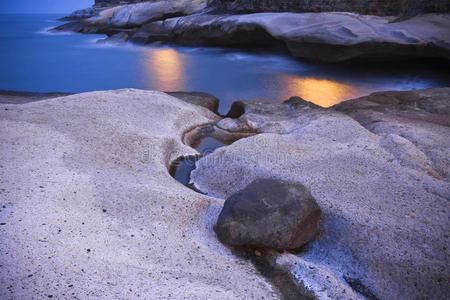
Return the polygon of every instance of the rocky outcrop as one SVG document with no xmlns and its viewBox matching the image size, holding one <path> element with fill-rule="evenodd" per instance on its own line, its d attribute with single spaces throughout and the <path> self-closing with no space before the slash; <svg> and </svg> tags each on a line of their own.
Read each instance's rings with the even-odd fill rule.
<svg viewBox="0 0 450 300">
<path fill-rule="evenodd" d="M 441 0 L 395 0 L 391 1 L 371 0 L 307 0 L 285 0 L 281 1 L 277 0 L 209 0 L 208 6 L 217 11 L 236 13 L 280 12 L 330 12 L 334 11 L 347 12 L 354 12 L 364 14 L 370 14 L 388 16 L 410 16 L 422 13 L 428 13 L 437 12 L 441 13 L 450 12 L 450 4 Z M 115 5 L 154 1 L 156 0 L 96 0 L 94 5 L 98 6 Z"/>
<path fill-rule="evenodd" d="M 219 100 L 219 99 L 212 95 L 207 93 L 201 92 L 182 92 L 178 91 L 180 92 L 170 92 L 166 93 L 174 97 L 182 100 L 186 102 L 204 107 L 217 114 L 218 114 Z"/>
<path fill-rule="evenodd" d="M 100 7 L 111 6 L 127 4 L 143 2 L 147 2 L 156 1 L 154 0 L 95 0 L 95 4 L 93 4 L 97 7 Z"/>
<path fill-rule="evenodd" d="M 240 191 L 230 196 L 225 202 L 217 222 L 216 231 L 218 237 L 221 242 L 229 245 L 279 249 L 296 249 L 313 239 L 318 229 L 321 210 L 307 188 L 297 182 L 286 182 L 270 179 L 260 179 L 253 182 Z"/>
<path fill-rule="evenodd" d="M 142 43 L 162 41 L 193 45 L 234 46 L 269 46 L 286 47 L 294 57 L 330 62 L 335 62 L 359 59 L 369 59 L 392 60 L 430 57 L 435 58 L 450 59 L 450 18 L 448 14 L 433 14 L 423 15 L 399 22 L 394 22 L 394 17 L 380 17 L 347 13 L 258 13 L 239 15 L 214 14 L 208 10 L 208 2 L 204 0 L 188 1 L 184 0 L 170 1 L 159 1 L 117 6 L 100 11 L 98 15 L 78 22 L 65 24 L 55 29 L 87 33 L 104 33 L 111 35 L 126 31 L 131 41 Z"/>
<path fill-rule="evenodd" d="M 450 42 L 449 38 L 450 18 L 446 15 L 431 15 L 419 16 L 399 23 L 391 23 L 389 18 L 356 15 L 347 13 L 306 13 L 302 14 L 284 13 L 263 13 L 255 14 L 226 16 L 208 15 L 196 15 L 170 19 L 145 25 L 137 31 L 135 37 L 130 38 L 146 42 L 161 40 L 193 45 L 203 44 L 219 46 L 258 45 L 285 45 L 293 56 L 315 60 L 333 62 L 357 59 L 406 59 L 416 57 L 435 57 L 450 59 Z"/>
<path fill-rule="evenodd" d="M 369 14 L 387 16 L 412 16 L 422 13 L 439 12 L 444 13 L 450 11 L 450 5 L 444 1 L 438 0 L 395 0 L 391 1 L 371 0 L 285 0 L 281 1 L 277 0 L 214 0 L 210 5 L 218 10 L 239 13 L 276 12 L 347 12 L 353 12 L 363 14 Z"/>
<path fill-rule="evenodd" d="M 401 164 L 408 164 L 437 178 L 444 178 L 450 181 L 450 140 L 449 136 L 450 118 L 450 87 L 440 89 L 430 89 L 418 91 L 396 92 L 381 92 L 357 99 L 344 102 L 333 107 L 338 111 L 341 111 L 349 115 L 370 131 L 382 137 L 381 144 L 387 151 L 392 153 Z M 411 159 L 411 155 L 417 159 Z"/>
<path fill-rule="evenodd" d="M 104 10 L 103 8 L 91 7 L 89 8 L 83 9 L 75 11 L 69 15 L 58 20 L 63 21 L 76 21 L 85 19 L 97 16 L 101 13 L 100 12 Z"/>
<path fill-rule="evenodd" d="M 279 299 L 277 293 L 248 260 L 238 258 L 216 240 L 211 228 L 204 225 L 210 208 L 217 200 L 191 191 L 173 179 L 168 172 L 170 162 L 183 155 L 198 154 L 195 150 L 183 144 L 180 138 L 187 129 L 216 120 L 217 116 L 205 108 L 190 104 L 160 92 L 132 90 L 118 90 L 80 94 L 20 105 L 0 104 L 0 113 L 0 299 L 28 299 L 34 297 L 41 299 L 89 298 L 206 299 Z"/>
<path fill-rule="evenodd" d="M 418 298 L 443 299 L 450 291 L 445 279 L 450 275 L 446 267 L 448 254 L 448 204 L 450 185 L 446 171 L 449 165 L 449 113 L 450 89 L 431 89 L 419 91 L 378 93 L 327 109 L 318 108 L 298 98 L 282 104 L 268 103 L 258 100 L 247 102 L 237 108 L 236 121 L 252 128 L 258 135 L 240 140 L 227 147 L 219 148 L 205 159 L 200 159 L 190 177 L 196 187 L 214 197 L 226 199 L 256 179 L 264 177 L 303 183 L 310 191 L 323 211 L 318 237 L 296 256 L 289 254 L 267 253 L 265 258 L 275 266 L 289 271 L 292 277 L 321 299 L 352 299 L 360 297 L 375 299 L 409 299 Z M 241 127 L 228 122 L 222 122 L 230 130 Z"/>
</svg>

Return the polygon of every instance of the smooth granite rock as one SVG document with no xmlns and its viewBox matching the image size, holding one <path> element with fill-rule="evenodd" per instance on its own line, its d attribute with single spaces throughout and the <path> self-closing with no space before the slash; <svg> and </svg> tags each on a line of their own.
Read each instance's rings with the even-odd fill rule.
<svg viewBox="0 0 450 300">
<path fill-rule="evenodd" d="M 372 96 L 344 103 L 341 108 L 323 109 L 301 104 L 267 104 L 258 100 L 245 102 L 244 112 L 238 119 L 261 134 L 240 140 L 199 160 L 190 176 L 194 186 L 213 197 L 226 199 L 258 178 L 274 178 L 302 183 L 308 188 L 322 210 L 322 214 L 318 237 L 296 256 L 277 254 L 266 259 L 291 273 L 292 277 L 321 299 L 354 299 L 355 294 L 361 297 L 384 299 L 413 299 L 417 298 L 444 299 L 450 292 L 450 288 L 446 281 L 450 274 L 447 267 L 449 254 L 449 213 L 450 184 L 443 171 L 448 169 L 450 127 L 444 124 L 448 118 L 450 89 L 433 89 L 402 93 L 378 93 L 372 102 Z M 353 290 L 353 295 L 347 294 L 348 289 Z"/>
<path fill-rule="evenodd" d="M 207 93 L 201 92 L 168 92 L 166 93 L 174 97 L 182 100 L 186 102 L 204 107 L 217 114 L 218 112 L 219 103 L 219 99 L 212 95 Z"/>
<path fill-rule="evenodd" d="M 127 89 L 123 90 L 86 93 L 25 104 L 0 104 L 0 299 L 7 299 L 100 299 L 279 299 L 278 294 L 248 260 L 238 258 L 218 242 L 205 220 L 209 209 L 217 200 L 192 191 L 173 179 L 168 172 L 169 164 L 179 156 L 199 154 L 195 150 L 183 144 L 180 139 L 185 131 L 195 126 L 215 120 L 217 116 L 205 108 L 190 104 L 160 92 Z"/>
<path fill-rule="evenodd" d="M 416 91 L 396 92 L 379 92 L 357 99 L 344 102 L 333 107 L 337 110 L 347 114 L 356 120 L 369 131 L 379 135 L 388 134 L 390 141 L 383 139 L 383 145 L 388 146 L 388 151 L 394 154 L 397 160 L 412 164 L 412 161 L 418 161 L 417 167 L 432 173 L 436 178 L 441 176 L 449 181 L 450 177 L 450 88 L 441 88 Z M 412 143 L 416 147 L 406 147 L 416 149 L 426 156 L 417 160 L 405 159 L 402 157 L 411 153 L 402 146 L 398 151 L 398 146 L 408 143 Z M 430 162 L 437 173 L 433 171 L 429 164 Z M 401 143 L 401 138 L 407 140 Z"/>
<path fill-rule="evenodd" d="M 390 16 L 384 17 L 342 12 L 295 13 L 281 12 L 243 14 L 232 15 L 215 10 L 215 6 L 206 0 L 189 1 L 185 0 L 159 0 L 155 1 L 114 6 L 102 10 L 92 17 L 83 19 L 74 23 L 64 24 L 54 29 L 87 33 L 104 33 L 111 35 L 126 30 L 131 32 L 130 41 L 141 43 L 162 41 L 193 45 L 232 46 L 267 46 L 286 47 L 294 57 L 329 62 L 337 62 L 351 60 L 393 60 L 417 58 L 431 58 L 450 59 L 450 14 L 426 14 L 403 20 Z M 424 11 L 437 11 L 432 9 Z"/>
<path fill-rule="evenodd" d="M 247 45 L 271 45 L 284 44 L 295 57 L 331 62 L 335 62 L 356 59 L 406 59 L 414 57 L 432 57 L 450 59 L 450 14 L 431 14 L 418 16 L 401 22 L 391 23 L 393 17 L 380 17 L 354 14 L 350 13 L 256 13 L 243 15 L 193 15 L 168 19 L 144 26 L 136 32 L 141 36 L 147 34 L 150 42 L 163 37 L 171 41 L 188 44 L 200 44 L 226 46 Z"/>
<path fill-rule="evenodd" d="M 207 0 L 161 0 L 159 1 L 155 1 L 132 4 L 112 7 L 102 11 L 98 16 L 90 18 L 86 20 L 87 23 L 96 24 L 103 26 L 126 27 L 125 28 L 142 25 L 154 21 L 166 19 L 170 17 L 188 15 L 200 12 L 206 8 Z"/>
<path fill-rule="evenodd" d="M 232 195 L 225 201 L 224 206 L 219 216 L 216 229 L 217 236 L 222 243 L 234 246 L 244 246 L 281 249 L 297 249 L 313 239 L 318 230 L 321 210 L 307 188 L 298 183 L 281 181 L 272 179 L 260 179 L 253 182 L 240 191 Z"/>
</svg>

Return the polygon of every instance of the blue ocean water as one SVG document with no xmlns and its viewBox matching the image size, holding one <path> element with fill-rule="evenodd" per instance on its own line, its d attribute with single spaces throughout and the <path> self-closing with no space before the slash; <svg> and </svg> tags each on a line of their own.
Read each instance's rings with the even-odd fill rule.
<svg viewBox="0 0 450 300">
<path fill-rule="evenodd" d="M 405 90 L 435 87 L 450 86 L 450 76 L 444 68 L 439 69 L 435 66 L 408 64 L 399 66 L 383 65 L 378 66 L 313 64 L 295 59 L 283 54 L 275 54 L 261 50 L 247 51 L 232 49 L 169 46 L 157 44 L 147 46 L 100 44 L 96 41 L 105 37 L 101 35 L 89 35 L 62 33 L 52 34 L 46 30 L 61 23 L 55 20 L 63 15 L 48 15 L 24 14 L 22 15 L 0 15 L 0 89 L 42 92 L 81 92 L 97 90 L 125 88 L 153 89 L 164 91 L 202 91 L 212 93 L 221 100 L 220 112 L 225 113 L 233 101 L 259 97 L 273 101 L 280 101 L 296 95 L 325 107 L 335 104 L 342 101 L 382 90 Z"/>
</svg>

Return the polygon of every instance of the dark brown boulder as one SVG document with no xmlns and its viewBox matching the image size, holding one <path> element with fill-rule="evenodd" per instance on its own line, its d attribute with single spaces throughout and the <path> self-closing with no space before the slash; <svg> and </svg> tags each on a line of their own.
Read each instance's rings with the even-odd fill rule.
<svg viewBox="0 0 450 300">
<path fill-rule="evenodd" d="M 281 249 L 296 249 L 313 239 L 318 230 L 321 210 L 307 188 L 300 183 L 283 181 L 271 179 L 257 179 L 242 190 L 234 194 L 225 201 L 224 207 L 219 217 L 216 229 L 217 236 L 222 243 L 231 245 Z"/>
</svg>

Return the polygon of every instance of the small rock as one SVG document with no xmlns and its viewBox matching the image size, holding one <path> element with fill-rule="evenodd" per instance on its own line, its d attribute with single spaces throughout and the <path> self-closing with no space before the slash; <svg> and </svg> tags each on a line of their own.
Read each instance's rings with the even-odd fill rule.
<svg viewBox="0 0 450 300">
<path fill-rule="evenodd" d="M 217 236 L 222 243 L 237 246 L 246 246 L 281 249 L 296 249 L 313 239 L 318 230 L 321 210 L 307 188 L 298 183 L 269 179 L 258 179 L 227 199 L 219 217 L 216 230 Z"/>
</svg>

